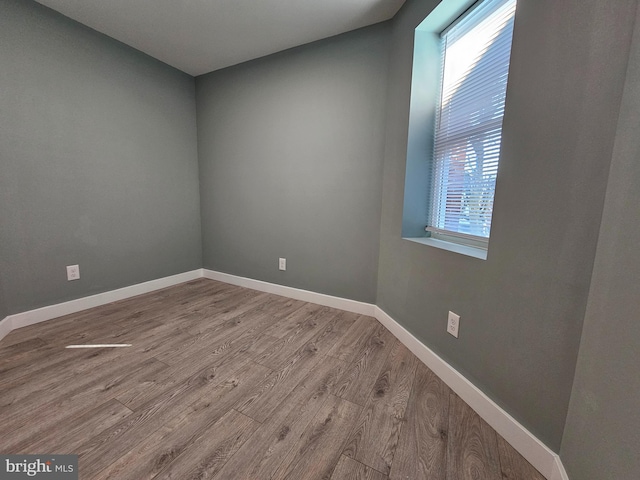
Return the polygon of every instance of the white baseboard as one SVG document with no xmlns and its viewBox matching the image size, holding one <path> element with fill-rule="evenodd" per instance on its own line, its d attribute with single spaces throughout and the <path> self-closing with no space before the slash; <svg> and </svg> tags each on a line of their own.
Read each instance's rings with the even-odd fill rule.
<svg viewBox="0 0 640 480">
<path fill-rule="evenodd" d="M 203 269 L 203 277 L 235 285 L 291 298 L 364 315 L 374 316 L 375 310 L 375 305 L 368 303 L 333 296 L 300 289 L 247 278 L 211 270 Z"/>
<path fill-rule="evenodd" d="M 548 477 L 548 480 L 569 480 L 568 474 L 565 469 L 559 456 L 555 454 L 555 461 L 553 467 L 552 475 Z"/>
<path fill-rule="evenodd" d="M 569 480 L 559 456 L 551 450 L 466 378 L 415 337 L 401 325 L 376 305 L 252 279 L 205 269 L 199 269 L 87 297 L 10 316 L 0 322 L 0 340 L 12 330 L 76 312 L 182 283 L 202 277 L 278 295 L 365 315 L 373 316 L 440 378 L 528 461 L 549 480 Z"/>
<path fill-rule="evenodd" d="M 11 332 L 12 328 L 11 327 L 11 319 L 8 317 L 3 318 L 5 319 L 0 320 L 0 341 L 7 335 Z"/>
<path fill-rule="evenodd" d="M 44 307 L 8 316 L 2 321 L 9 327 L 9 331 L 81 311 L 157 290 L 182 283 L 202 277 L 202 269 L 196 270 L 154 280 L 74 300 Z M 0 325 L 0 339 L 2 336 L 2 325 Z"/>
<path fill-rule="evenodd" d="M 380 308 L 376 306 L 375 318 L 379 321 L 463 400 L 475 411 L 528 461 L 549 480 L 568 480 L 561 463 L 558 455 L 551 450 L 465 377 L 415 337 Z"/>
</svg>

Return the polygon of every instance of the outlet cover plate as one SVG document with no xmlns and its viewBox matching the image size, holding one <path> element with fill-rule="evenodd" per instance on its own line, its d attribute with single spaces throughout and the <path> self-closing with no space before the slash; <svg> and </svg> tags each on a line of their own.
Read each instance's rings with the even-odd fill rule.
<svg viewBox="0 0 640 480">
<path fill-rule="evenodd" d="M 453 312 L 449 311 L 448 315 L 447 332 L 452 335 L 456 338 L 458 338 L 460 316 Z"/>
<path fill-rule="evenodd" d="M 79 265 L 72 265 L 66 267 L 67 273 L 67 277 L 68 281 L 76 280 L 80 279 L 80 276 Z"/>
<path fill-rule="evenodd" d="M 279 258 L 279 270 L 284 271 L 286 271 L 286 258 Z"/>
</svg>

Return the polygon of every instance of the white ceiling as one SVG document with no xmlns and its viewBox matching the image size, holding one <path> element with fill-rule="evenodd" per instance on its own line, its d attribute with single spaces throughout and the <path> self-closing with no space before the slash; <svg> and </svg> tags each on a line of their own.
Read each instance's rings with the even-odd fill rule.
<svg viewBox="0 0 640 480">
<path fill-rule="evenodd" d="M 293 47 L 390 19 L 406 0 L 36 0 L 41 3 L 73 19 L 150 55 L 185 72 L 195 76 Z"/>
</svg>

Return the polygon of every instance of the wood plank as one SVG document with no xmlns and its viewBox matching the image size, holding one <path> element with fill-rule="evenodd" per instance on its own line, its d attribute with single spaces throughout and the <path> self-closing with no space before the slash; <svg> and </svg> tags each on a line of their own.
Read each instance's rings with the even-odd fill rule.
<svg viewBox="0 0 640 480">
<path fill-rule="evenodd" d="M 290 451 L 284 458 L 280 466 L 272 478 L 277 479 L 295 480 L 312 479 L 329 479 L 340 456 L 340 447 L 344 445 L 348 437 L 349 433 L 356 423 L 362 407 L 329 394 L 328 399 L 320 409 L 305 431 L 295 448 Z"/>
<path fill-rule="evenodd" d="M 247 312 L 258 306 L 269 299 L 270 295 L 266 293 L 253 292 L 253 294 L 242 298 L 241 302 L 238 302 L 238 295 L 230 296 L 203 308 L 198 311 L 196 315 L 189 315 L 189 322 L 188 331 L 194 335 L 204 333 L 210 328 L 214 328 L 218 324 L 230 320 Z"/>
<path fill-rule="evenodd" d="M 286 362 L 288 358 L 305 344 L 328 324 L 335 314 L 333 309 L 312 304 L 307 304 L 306 306 L 298 310 L 289 316 L 287 320 L 295 324 L 295 328 L 288 331 L 287 335 L 281 338 L 275 343 L 273 347 L 266 351 L 256 359 L 256 362 L 273 369 L 276 369 Z M 269 334 L 269 330 L 265 330 L 265 334 Z"/>
<path fill-rule="evenodd" d="M 144 362 L 136 364 L 131 373 L 127 372 L 123 365 L 118 364 L 106 374 L 96 378 L 88 376 L 89 382 L 82 382 L 81 386 L 71 390 L 67 396 L 63 391 L 57 392 L 55 397 L 47 401 L 39 401 L 40 394 L 27 402 L 21 402 L 11 415 L 2 417 L 6 419 L 0 426 L 0 450 L 9 453 L 24 450 L 42 436 L 42 434 L 57 425 L 62 425 L 70 419 L 79 416 L 112 398 L 122 389 L 127 389 L 133 383 L 138 382 L 147 375 L 154 375 L 159 369 L 163 369 L 167 366 L 153 358 Z"/>
<path fill-rule="evenodd" d="M 224 379 L 217 378 L 211 383 L 206 376 L 198 376 L 182 384 L 180 388 L 152 400 L 146 405 L 119 423 L 101 433 L 79 448 L 77 452 L 80 456 L 82 478 L 90 478 L 125 456 L 147 437 L 160 428 L 169 423 L 171 419 L 179 415 L 186 409 L 194 411 L 210 409 L 209 418 L 220 417 L 230 409 L 232 405 L 265 377 L 271 370 L 251 362 L 247 362 L 233 374 Z"/>
<path fill-rule="evenodd" d="M 363 464 L 343 455 L 341 456 L 331 477 L 331 480 L 387 480 L 387 476 Z M 406 479 L 416 479 L 427 478 L 429 477 L 406 477 Z M 433 477 L 434 479 L 445 477 Z"/>
<path fill-rule="evenodd" d="M 404 424 L 402 428 L 397 450 L 391 468 L 390 479 L 394 480 L 419 479 L 426 478 L 441 479 L 446 478 L 446 465 L 447 443 L 449 424 L 449 397 L 452 391 L 435 374 L 422 363 L 418 362 L 415 379 L 407 407 Z"/>
<path fill-rule="evenodd" d="M 189 460 L 199 457 L 217 450 L 221 444 L 236 450 L 242 442 L 237 445 L 238 440 L 247 438 L 249 433 L 253 432 L 259 424 L 253 420 L 233 410 L 222 411 L 216 401 L 212 400 L 205 403 L 196 403 L 171 419 L 167 423 L 140 442 L 118 459 L 96 474 L 92 475 L 92 480 L 106 480 L 112 478 L 123 480 L 136 480 L 151 479 L 176 462 L 182 455 L 186 455 L 179 464 L 183 465 L 182 470 L 194 470 L 196 464 L 190 464 Z M 216 432 L 216 441 L 212 445 L 201 438 L 214 424 L 222 430 Z M 225 461 L 214 456 L 215 462 L 209 461 L 207 466 L 199 471 L 219 470 Z M 193 449 L 197 444 L 203 444 L 205 448 Z M 225 451 L 228 455 L 230 449 L 226 447 Z M 176 466 L 174 473 L 181 469 Z M 235 437 L 235 442 L 227 442 Z"/>
<path fill-rule="evenodd" d="M 377 337 L 381 337 L 382 333 L 381 326 L 374 318 L 366 316 L 360 316 L 354 323 L 341 340 L 334 345 L 327 355 L 334 357 L 349 363 L 354 361 L 366 347 L 369 342 L 376 341 L 384 342 L 383 338 L 372 339 L 377 333 Z"/>
<path fill-rule="evenodd" d="M 168 319 L 166 312 L 178 308 L 170 302 L 163 304 L 164 299 L 182 300 L 185 296 L 193 298 L 194 285 L 190 282 L 177 286 L 99 307 L 20 329 L 10 334 L 13 339 L 16 334 L 32 331 L 32 338 L 40 335 L 49 342 L 53 336 L 66 332 L 78 333 L 110 331 L 119 332 L 123 331 L 115 326 L 126 328 L 134 324 L 146 325 L 150 322 L 149 318 L 143 318 L 140 313 L 154 310 L 159 316 L 155 316 L 154 320 Z M 202 296 L 203 287 L 207 287 L 207 292 L 212 289 L 207 285 L 226 285 L 219 282 L 206 281 L 196 281 L 198 289 L 195 294 Z M 52 346 L 49 351 L 38 350 L 33 352 L 38 354 L 47 359 L 47 364 L 52 362 L 50 352 L 58 349 Z M 24 365 L 18 370 L 22 370 L 37 359 L 33 357 L 26 360 Z M 0 353 L 0 365 L 8 358 Z M 2 370 L 2 381 L 6 380 L 6 371 Z M 0 345 L 6 345 L 5 340 Z"/>
<path fill-rule="evenodd" d="M 334 394 L 342 398 L 364 406 L 368 399 L 371 391 L 387 358 L 397 341 L 390 332 L 378 323 L 365 343 L 364 343 L 335 389 Z"/>
<path fill-rule="evenodd" d="M 23 383 L 41 375 L 48 375 L 52 372 L 56 372 L 56 376 L 66 369 L 93 369 L 102 364 L 114 361 L 124 356 L 132 356 L 138 354 L 147 354 L 145 358 L 149 357 L 152 352 L 161 351 L 165 348 L 170 348 L 177 337 L 184 338 L 184 333 L 175 334 L 173 330 L 157 322 L 150 324 L 154 327 L 143 334 L 138 332 L 127 338 L 126 343 L 133 343 L 133 347 L 125 349 L 100 349 L 96 350 L 68 349 L 64 348 L 65 343 L 48 344 L 32 354 L 25 353 L 28 357 L 23 358 L 19 363 L 7 368 L 0 367 L 0 386 L 4 390 L 10 388 L 14 385 Z"/>
<path fill-rule="evenodd" d="M 236 287 L 213 296 L 209 296 L 207 301 L 194 306 L 194 308 L 182 311 L 190 317 L 190 328 L 200 327 L 202 329 L 206 329 L 209 324 L 219 320 L 223 321 L 238 315 L 260 303 L 268 296 L 268 294 L 255 291 L 251 291 Z M 190 333 L 200 333 L 196 331 Z M 225 317 L 226 313 L 230 315 Z"/>
<path fill-rule="evenodd" d="M 273 347 L 273 345 L 277 342 L 278 338 L 266 335 L 261 332 L 258 332 L 247 336 L 242 336 L 238 338 L 237 343 L 246 342 L 246 346 L 243 348 L 243 352 L 251 357 L 254 361 L 267 350 Z"/>
<path fill-rule="evenodd" d="M 132 344 L 131 353 L 139 353 L 148 356 L 153 356 L 161 361 L 158 357 L 164 353 L 174 350 L 185 343 L 193 341 L 193 335 L 179 329 L 173 329 L 162 326 L 154 330 L 148 332 L 136 338 L 127 339 L 127 343 Z"/>
<path fill-rule="evenodd" d="M 404 416 L 415 375 L 417 359 L 404 345 L 397 340 L 372 390 L 369 398 L 342 454 L 371 467 L 378 471 L 388 475 L 395 455 L 402 426 L 404 422 Z"/>
<path fill-rule="evenodd" d="M 124 349 L 91 349 L 89 354 L 85 357 L 86 361 L 81 363 L 70 362 L 54 370 L 36 374 L 27 381 L 21 378 L 5 385 L 6 389 L 0 393 L 0 405 L 2 405 L 2 413 L 6 415 L 17 415 L 38 405 L 50 403 L 61 397 L 69 397 L 100 383 L 104 379 L 120 378 L 124 373 L 119 361 L 115 361 L 117 354 L 127 358 L 137 368 L 142 360 L 160 364 L 158 360 L 125 352 L 115 351 Z M 84 374 L 96 368 L 100 370 L 91 375 Z"/>
<path fill-rule="evenodd" d="M 187 357 L 194 355 L 205 355 L 219 346 L 224 344 L 250 332 L 263 331 L 270 325 L 285 305 L 290 303 L 283 297 L 269 296 L 265 301 L 248 311 L 240 315 L 204 331 L 176 349 L 156 356 L 162 361 L 171 365 L 182 363 Z"/>
<path fill-rule="evenodd" d="M 265 293 L 247 289 L 241 289 L 245 292 L 249 292 L 251 296 L 245 296 L 240 304 L 231 297 L 224 302 L 217 303 L 213 315 L 216 321 L 221 320 L 227 320 L 241 316 L 257 316 L 263 314 L 268 314 L 271 320 L 270 325 L 276 323 L 281 319 L 303 307 L 305 303 L 300 301 L 277 295 Z M 201 333 L 205 333 L 208 329 L 206 325 L 198 326 Z"/>
<path fill-rule="evenodd" d="M 145 407 L 155 399 L 174 390 L 179 390 L 183 384 L 191 382 L 198 378 L 209 383 L 219 379 L 223 380 L 249 361 L 249 357 L 242 354 L 232 357 L 216 358 L 216 362 L 206 357 L 194 357 L 191 362 L 186 362 L 182 365 L 171 366 L 122 391 L 118 392 L 115 397 L 127 407 L 135 411 Z"/>
<path fill-rule="evenodd" d="M 34 400 L 41 402 L 47 400 L 40 392 L 45 392 L 49 397 L 59 391 L 69 392 L 69 386 L 78 385 L 78 378 L 89 379 L 87 373 L 100 369 L 100 373 L 106 373 L 110 367 L 117 368 L 117 362 L 129 363 L 151 357 L 150 353 L 160 349 L 160 343 L 165 348 L 169 348 L 174 343 L 184 339 L 186 334 L 180 334 L 166 339 L 162 336 L 158 336 L 152 343 L 145 347 L 136 343 L 133 348 L 121 349 L 97 349 L 83 350 L 86 354 L 81 361 L 75 361 L 57 362 L 41 370 L 35 372 L 26 379 L 22 377 L 3 384 L 3 389 L 0 393 L 0 406 L 5 407 L 25 401 Z M 73 350 L 63 350 L 68 353 Z"/>
<path fill-rule="evenodd" d="M 64 346 L 72 344 L 113 343 L 125 343 L 128 338 L 136 337 L 142 333 L 158 327 L 162 325 L 162 323 L 149 316 L 137 316 L 133 315 L 129 318 L 119 320 L 107 319 L 103 321 L 93 321 L 89 323 L 82 328 L 76 328 L 63 332 L 53 332 L 46 337 L 46 342 L 50 345 Z"/>
<path fill-rule="evenodd" d="M 266 380 L 233 408 L 247 415 L 261 423 L 263 423 L 301 381 L 308 373 L 314 369 L 323 357 L 318 352 L 314 344 L 310 343 L 300 349 L 288 359 L 288 361 L 277 370 L 272 372 Z"/>
<path fill-rule="evenodd" d="M 132 412 L 114 398 L 81 415 L 75 416 L 70 419 L 62 421 L 38 435 L 36 441 L 23 446 L 17 453 L 22 454 L 36 454 L 40 452 L 49 452 L 61 454 L 72 454 L 86 439 L 103 431 L 129 416 Z"/>
<path fill-rule="evenodd" d="M 32 325 L 34 326 L 24 327 L 19 329 L 13 330 L 6 335 L 0 342 L 0 347 L 5 348 L 10 346 L 37 338 L 40 332 L 33 327 L 37 327 L 37 325 Z"/>
<path fill-rule="evenodd" d="M 127 357 L 132 365 L 129 372 L 123 370 L 123 365 L 116 361 L 103 361 L 104 352 L 112 351 L 116 349 L 92 349 L 92 354 L 85 357 L 89 366 L 81 364 L 67 366 L 71 373 L 66 368 L 48 372 L 42 379 L 39 374 L 36 378 L 36 389 L 30 392 L 30 381 L 18 380 L 2 393 L 3 402 L 0 410 L 5 418 L 12 417 L 0 425 L 0 433 L 7 428 L 16 428 L 24 423 L 29 421 L 32 414 L 37 411 L 53 407 L 62 402 L 68 403 L 77 396 L 82 395 L 86 396 L 88 392 L 97 392 L 110 390 L 127 380 L 131 381 L 149 373 L 164 369 L 166 365 L 153 358 L 146 358 L 135 355 Z M 60 374 L 61 382 L 49 382 L 50 377 L 54 379 Z M 101 359 L 93 364 L 93 359 Z M 30 395 L 24 396 L 25 390 Z"/>
<path fill-rule="evenodd" d="M 267 299 L 271 295 L 267 293 L 238 287 L 223 296 L 219 297 L 208 303 L 208 307 L 216 308 L 215 309 L 217 313 L 237 312 L 242 313 Z M 246 310 L 243 310 L 244 305 L 248 307 Z"/>
<path fill-rule="evenodd" d="M 266 349 L 272 346 L 276 339 L 263 335 L 258 331 L 250 329 L 240 334 L 237 338 L 225 339 L 224 343 L 211 345 L 212 349 L 204 354 L 198 350 L 193 354 L 187 357 L 181 362 L 172 366 L 147 382 L 140 384 L 118 396 L 119 400 L 134 411 L 152 398 L 172 388 L 189 377 L 196 374 L 200 371 L 206 370 L 207 377 L 212 381 L 215 376 L 226 375 L 229 369 L 237 368 L 241 363 L 252 357 L 260 354 Z"/>
<path fill-rule="evenodd" d="M 333 385 L 342 373 L 345 363 L 333 358 L 325 358 L 283 401 L 280 408 L 276 410 L 227 463 L 215 477 L 216 480 L 271 479 L 285 455 L 293 449 L 320 408 L 326 401 Z"/>
<path fill-rule="evenodd" d="M 36 372 L 48 367 L 59 362 L 64 362 L 68 360 L 82 357 L 88 352 L 82 351 L 66 351 L 58 345 L 50 345 L 48 344 L 34 350 L 28 351 L 23 351 L 14 355 L 8 356 L 3 355 L 0 359 L 0 386 L 4 386 L 17 379 L 29 376 Z"/>
<path fill-rule="evenodd" d="M 95 319 L 102 318 L 112 307 L 111 304 L 97 307 L 80 312 L 60 317 L 17 329 L 12 331 L 7 338 L 15 339 L 22 341 L 37 337 L 47 338 L 55 334 L 59 334 L 70 331 L 77 332 L 83 327 L 93 323 L 97 323 Z"/>
<path fill-rule="evenodd" d="M 226 415 L 208 429 L 195 441 L 191 447 L 173 461 L 167 467 L 154 477 L 154 480 L 197 480 L 214 477 L 252 434 L 260 424 L 234 410 L 230 410 Z M 131 477 L 137 479 L 142 477 Z"/>
<path fill-rule="evenodd" d="M 528 462 L 509 444 L 506 442 L 502 436 L 497 435 L 499 456 L 502 476 L 502 480 L 518 480 L 522 479 L 533 480 L 546 480 L 543 476 Z"/>
<path fill-rule="evenodd" d="M 456 395 L 452 393 L 450 397 L 449 416 L 449 436 L 447 454 L 447 478 L 456 479 L 467 479 L 500 480 L 501 476 L 496 434 L 494 430 L 483 420 L 463 401 Z"/>
<path fill-rule="evenodd" d="M 338 314 L 338 310 L 312 303 L 306 303 L 289 315 L 280 319 L 268 328 L 265 333 L 282 339 L 290 335 L 311 318 Z"/>
<path fill-rule="evenodd" d="M 161 372 L 156 376 L 134 386 L 128 390 L 118 395 L 118 399 L 129 408 L 136 410 L 157 396 L 174 388 L 194 375 L 205 375 L 211 382 L 216 376 L 223 377 L 253 356 L 258 355 L 265 349 L 270 347 L 274 341 L 273 337 L 262 336 L 260 332 L 249 331 L 236 339 L 230 340 L 204 355 L 196 354 L 190 356 L 180 363 L 172 366 Z"/>
<path fill-rule="evenodd" d="M 336 311 L 337 313 L 332 312 L 330 318 L 325 327 L 321 329 L 318 333 L 311 338 L 311 341 L 316 347 L 320 353 L 325 354 L 340 340 L 341 340 L 357 319 L 358 315 L 354 313 L 341 311 Z"/>
<path fill-rule="evenodd" d="M 19 342 L 10 344 L 0 343 L 0 355 L 5 356 L 8 358 L 12 358 L 19 354 L 28 353 L 33 351 L 47 344 L 41 338 L 32 338 Z"/>
<path fill-rule="evenodd" d="M 210 290 L 216 288 L 213 284 L 209 285 L 207 282 L 195 281 L 156 291 L 75 313 L 27 327 L 21 328 L 11 333 L 21 338 L 30 338 L 38 335 L 47 341 L 55 335 L 62 335 L 68 332 L 79 332 L 111 325 L 118 322 L 130 322 L 138 317 L 141 313 L 154 312 L 158 315 L 166 315 L 170 312 L 181 310 L 176 305 L 184 302 L 185 298 L 197 297 Z M 141 319 L 143 321 L 149 319 L 146 317 Z"/>
</svg>

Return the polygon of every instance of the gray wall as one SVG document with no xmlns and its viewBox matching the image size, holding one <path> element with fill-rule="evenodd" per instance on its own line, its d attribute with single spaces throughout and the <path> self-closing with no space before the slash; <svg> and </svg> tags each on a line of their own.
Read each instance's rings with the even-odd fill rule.
<svg viewBox="0 0 640 480">
<path fill-rule="evenodd" d="M 80 25 L 31 1 L 0 0 L 0 239 L 0 265 L 9 313 L 19 312 L 202 267 L 195 109 L 195 87 L 193 78 Z M 67 283 L 65 265 L 80 264 L 81 280 Z"/>
<path fill-rule="evenodd" d="M 380 216 L 389 25 L 381 24 L 196 78 L 204 267 L 233 274 L 368 302 L 375 302 Z M 278 271 L 278 257 L 287 258 L 287 272 Z"/>
<path fill-rule="evenodd" d="M 409 0 L 394 21 L 389 81 L 378 292 L 377 304 L 465 375 L 555 451 L 559 450 L 569 401 L 615 133 L 634 16 L 635 1 L 519 0 L 515 25 L 511 69 L 504 125 L 504 140 L 488 257 L 485 261 L 402 240 L 401 234 L 413 29 L 438 2 Z M 460 339 L 448 335 L 445 330 L 448 309 L 461 315 Z"/>
<path fill-rule="evenodd" d="M 609 179 L 589 297 L 569 412 L 561 449 L 561 457 L 571 479 L 598 480 L 604 479 L 635 480 L 640 476 L 640 417 L 638 413 L 640 405 L 640 376 L 637 371 L 640 364 L 640 257 L 638 250 L 640 231 L 638 216 L 640 201 L 640 139 L 638 128 L 640 121 L 640 14 L 636 19 L 636 26 Z"/>
</svg>

